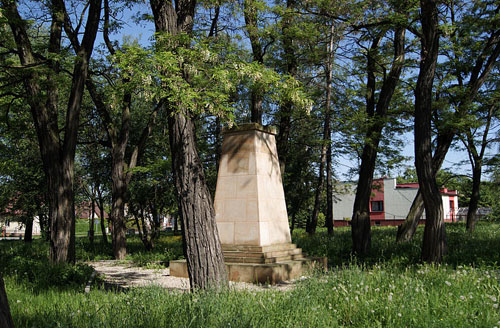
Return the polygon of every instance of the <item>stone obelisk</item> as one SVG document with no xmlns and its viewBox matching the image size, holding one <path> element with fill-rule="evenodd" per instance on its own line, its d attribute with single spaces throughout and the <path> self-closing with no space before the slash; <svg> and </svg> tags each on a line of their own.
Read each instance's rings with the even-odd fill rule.
<svg viewBox="0 0 500 328">
<path fill-rule="evenodd" d="M 266 246 L 280 244 L 286 244 L 291 242 L 290 231 L 275 139 L 275 129 L 270 127 L 264 127 L 258 124 L 251 123 L 240 125 L 234 128 L 222 130 L 224 137 L 218 175 L 215 199 L 215 205 L 216 219 L 220 238 L 222 245 Z"/>
</svg>

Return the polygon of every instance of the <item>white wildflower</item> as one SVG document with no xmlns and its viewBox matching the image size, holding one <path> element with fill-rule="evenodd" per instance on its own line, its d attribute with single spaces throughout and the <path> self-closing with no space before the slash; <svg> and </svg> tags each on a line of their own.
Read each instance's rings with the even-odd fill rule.
<svg viewBox="0 0 500 328">
<path fill-rule="evenodd" d="M 447 286 L 451 286 L 451 283 L 449 281 L 445 281 L 445 283 Z"/>
</svg>

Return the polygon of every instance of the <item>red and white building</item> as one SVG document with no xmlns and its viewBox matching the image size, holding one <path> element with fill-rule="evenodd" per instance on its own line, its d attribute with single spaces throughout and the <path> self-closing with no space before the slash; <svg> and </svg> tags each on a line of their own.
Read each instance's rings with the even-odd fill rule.
<svg viewBox="0 0 500 328">
<path fill-rule="evenodd" d="M 372 225 L 399 225 L 405 220 L 419 187 L 419 183 L 409 183 L 397 184 L 395 178 L 380 178 L 374 180 L 372 186 L 372 195 L 370 199 L 370 217 Z M 355 196 L 355 185 L 349 184 L 343 184 L 338 186 L 337 190 L 334 194 L 333 199 L 333 208 L 334 222 L 335 226 L 344 226 L 349 225 L 352 215 Z M 443 187 L 441 190 L 444 218 L 445 222 L 455 222 L 457 217 L 458 207 L 458 192 L 455 190 L 449 190 Z M 425 219 L 425 211 L 420 220 L 421 224 Z"/>
</svg>

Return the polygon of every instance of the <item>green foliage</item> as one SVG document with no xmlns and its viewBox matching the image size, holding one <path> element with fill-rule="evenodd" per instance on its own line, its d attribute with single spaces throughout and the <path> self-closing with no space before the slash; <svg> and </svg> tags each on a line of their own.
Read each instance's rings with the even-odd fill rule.
<svg viewBox="0 0 500 328">
<path fill-rule="evenodd" d="M 41 291 L 48 288 L 52 288 L 72 290 L 74 289 L 83 288 L 93 270 L 90 266 L 83 264 L 69 265 L 71 264 L 52 264 L 48 262 L 48 245 L 38 240 L 32 243 L 26 243 L 15 241 L 3 241 L 0 245 L 0 261 L 2 264 L 1 271 L 4 276 L 14 276 L 17 282 L 34 291 Z"/>
</svg>

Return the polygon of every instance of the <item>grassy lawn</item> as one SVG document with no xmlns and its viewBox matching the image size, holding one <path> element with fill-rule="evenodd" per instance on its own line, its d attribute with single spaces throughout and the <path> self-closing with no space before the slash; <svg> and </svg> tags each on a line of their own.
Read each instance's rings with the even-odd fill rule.
<svg viewBox="0 0 500 328">
<path fill-rule="evenodd" d="M 500 224 L 481 222 L 472 236 L 465 233 L 463 224 L 447 224 L 449 252 L 441 266 L 422 264 L 419 260 L 421 227 L 416 241 L 403 245 L 394 245 L 395 229 L 374 227 L 372 236 L 373 250 L 366 258 L 358 259 L 350 257 L 350 230 L 345 228 L 337 229 L 331 238 L 324 231 L 311 238 L 302 231 L 294 232 L 293 240 L 310 255 L 328 256 L 331 268 L 328 274 L 317 274 L 299 282 L 297 288 L 286 292 L 268 290 L 264 292 L 243 291 L 201 292 L 194 294 L 167 291 L 160 288 L 140 288 L 124 293 L 117 293 L 94 288 L 89 295 L 82 292 L 90 270 L 82 263 L 75 266 L 52 266 L 47 263 L 48 246 L 40 239 L 30 246 L 18 241 L 0 241 L 0 257 L 12 313 L 17 327 L 245 327 L 332 327 L 341 326 L 366 327 L 500 327 L 500 270 Z M 128 241 L 129 258 L 141 265 L 180 257 L 182 253 L 178 236 L 164 235 L 156 242 L 156 251 L 145 253 L 137 237 Z M 79 260 L 111 258 L 111 250 L 100 243 L 90 246 L 85 238 L 79 238 L 77 248 Z"/>
</svg>

